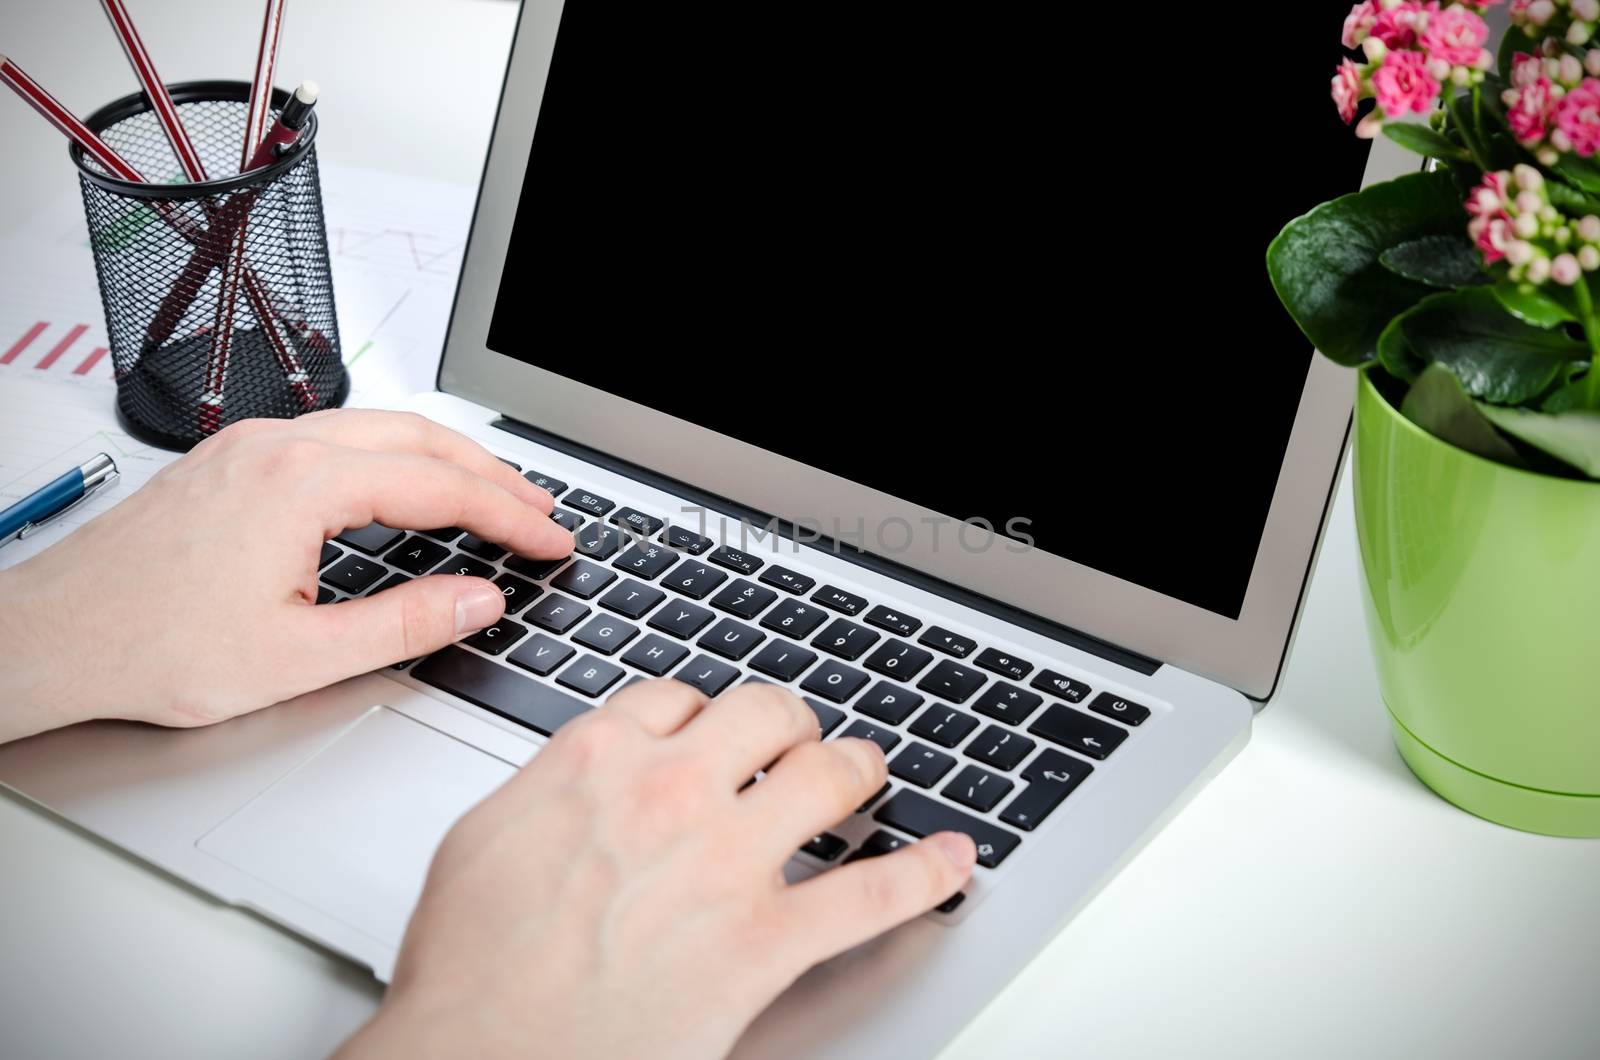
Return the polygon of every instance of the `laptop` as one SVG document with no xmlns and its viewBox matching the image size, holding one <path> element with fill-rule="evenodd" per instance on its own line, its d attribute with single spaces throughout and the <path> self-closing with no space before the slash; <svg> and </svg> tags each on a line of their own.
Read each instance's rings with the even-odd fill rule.
<svg viewBox="0 0 1600 1060">
<path fill-rule="evenodd" d="M 887 12 L 838 18 L 738 5 L 599 5 L 527 0 L 521 13 L 436 389 L 406 406 L 473 437 L 556 497 L 556 517 L 576 531 L 578 555 L 535 563 L 452 528 L 351 527 L 324 548 L 321 576 L 326 607 L 429 572 L 484 575 L 507 595 L 505 619 L 458 645 L 213 728 L 179 731 L 97 722 L 0 748 L 0 783 L 217 899 L 250 910 L 387 978 L 434 848 L 457 817 L 535 756 L 550 734 L 636 679 L 675 678 L 714 696 L 747 680 L 779 683 L 805 698 L 828 739 L 863 735 L 886 749 L 892 779 L 871 802 L 797 851 L 786 871 L 800 880 L 949 827 L 973 835 L 980 859 L 969 885 L 934 912 L 809 972 L 747 1031 L 740 1055 L 917 1056 L 937 1052 L 1184 803 L 1240 751 L 1282 671 L 1345 444 L 1353 388 L 1258 297 L 1256 335 L 1285 367 L 1261 371 L 1250 415 L 1229 406 L 1216 380 L 1163 359 L 1158 378 L 1182 381 L 1182 401 L 1132 393 L 1061 362 L 1090 357 L 1060 344 L 1062 272 L 1043 280 L 1031 233 L 1051 231 L 1056 169 L 1032 177 L 1029 64 L 1009 61 L 1010 28 L 926 19 L 914 33 Z M 987 76 L 954 76 L 956 46 Z M 1367 175 L 1406 164 L 1380 146 Z"/>
</svg>

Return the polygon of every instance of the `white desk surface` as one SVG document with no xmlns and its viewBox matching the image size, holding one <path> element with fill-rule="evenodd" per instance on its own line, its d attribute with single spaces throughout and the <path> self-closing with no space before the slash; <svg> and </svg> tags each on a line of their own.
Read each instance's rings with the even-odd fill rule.
<svg viewBox="0 0 1600 1060">
<path fill-rule="evenodd" d="M 1600 843 L 1527 836 L 1475 819 L 1439 801 L 1410 776 L 1392 746 L 1363 629 L 1348 486 L 1340 495 L 1288 675 L 1245 751 L 955 1041 L 945 1056 L 1250 1057 L 1593 1056 L 1600 1052 Z M 326 1053 L 371 1014 L 380 992 L 365 974 L 248 915 L 219 905 L 9 798 L 0 797 L 0 1053 L 9 1056 L 304 1057 Z M 488 136 L 515 10 L 506 0 L 330 0 L 288 8 L 280 80 L 319 79 L 324 157 L 475 184 Z M 0 46 L 81 112 L 131 88 L 128 71 L 94 4 L 12 0 L 0 7 Z M 142 0 L 131 5 L 167 80 L 246 75 L 260 9 L 254 1 Z M 0 98 L 0 232 L 22 221 L 31 202 L 60 194 L 73 178 L 59 141 L 13 100 Z M 85 59 L 72 56 L 72 41 L 87 42 Z M 398 117 L 417 114 L 421 132 Z"/>
</svg>

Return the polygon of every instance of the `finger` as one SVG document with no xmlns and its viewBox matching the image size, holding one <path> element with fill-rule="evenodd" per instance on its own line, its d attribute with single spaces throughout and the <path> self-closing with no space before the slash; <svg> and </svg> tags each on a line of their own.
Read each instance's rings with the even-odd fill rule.
<svg viewBox="0 0 1600 1060">
<path fill-rule="evenodd" d="M 891 854 L 858 861 L 788 888 L 782 900 L 790 906 L 783 919 L 792 928 L 791 940 L 807 966 L 824 961 L 932 909 L 958 891 L 970 877 L 976 854 L 971 838 L 961 833 L 938 833 Z"/>
<path fill-rule="evenodd" d="M 427 456 L 455 463 L 495 483 L 548 515 L 553 510 L 553 501 L 548 492 L 532 484 L 480 444 L 464 435 L 418 414 L 358 409 L 332 409 L 309 414 L 292 421 L 297 435 L 355 448 Z"/>
<path fill-rule="evenodd" d="M 842 738 L 822 743 L 803 743 L 791 749 L 769 770 L 763 780 L 740 797 L 753 814 L 755 832 L 780 861 L 813 836 L 832 827 L 858 809 L 886 781 L 887 769 L 883 751 L 870 740 Z"/>
<path fill-rule="evenodd" d="M 440 575 L 417 579 L 370 597 L 324 606 L 302 606 L 309 632 L 296 660 L 306 670 L 305 688 L 321 687 L 342 679 L 431 653 L 497 621 L 504 611 L 504 599 L 496 586 L 481 578 Z"/>
<path fill-rule="evenodd" d="M 798 697 L 778 686 L 765 683 L 746 683 L 714 700 L 675 736 L 736 788 L 799 743 L 818 740 L 821 732 L 815 716 Z"/>
<path fill-rule="evenodd" d="M 570 554 L 574 546 L 571 533 L 548 518 L 546 514 L 491 481 L 456 464 L 430 457 L 331 447 L 308 491 L 329 524 L 325 534 L 330 537 L 350 526 L 363 526 L 373 521 L 404 529 L 458 526 L 528 557 L 556 558 Z"/>
<path fill-rule="evenodd" d="M 702 692 L 682 682 L 668 678 L 631 684 L 610 697 L 603 709 L 631 718 L 652 735 L 664 737 L 677 731 L 705 707 L 709 700 Z"/>
</svg>

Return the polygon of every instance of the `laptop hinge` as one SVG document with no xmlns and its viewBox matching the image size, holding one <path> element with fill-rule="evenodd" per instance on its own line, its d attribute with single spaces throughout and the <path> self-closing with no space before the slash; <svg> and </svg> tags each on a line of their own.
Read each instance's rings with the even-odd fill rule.
<svg viewBox="0 0 1600 1060">
<path fill-rule="evenodd" d="M 852 563 L 1059 642 L 1147 676 L 1155 673 L 1162 664 L 1157 660 L 1119 647 L 1086 633 L 1053 622 L 917 570 L 828 537 L 804 534 L 805 544 L 832 553 Z M 781 537 L 794 541 L 797 528 L 788 521 L 616 457 L 517 420 L 499 416 L 490 426 L 560 451 L 658 489 L 678 495 L 696 505 L 736 519 L 746 519 L 762 527 L 773 526 Z"/>
</svg>

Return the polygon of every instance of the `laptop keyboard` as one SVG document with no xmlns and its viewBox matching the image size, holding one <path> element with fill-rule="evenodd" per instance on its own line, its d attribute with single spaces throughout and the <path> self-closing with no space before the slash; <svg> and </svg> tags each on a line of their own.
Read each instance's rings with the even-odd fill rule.
<svg viewBox="0 0 1600 1060">
<path fill-rule="evenodd" d="M 859 737 L 877 742 L 887 756 L 891 781 L 857 812 L 870 815 L 876 829 L 856 846 L 828 832 L 816 837 L 800 850 L 816 864 L 833 865 L 890 852 L 908 840 L 945 830 L 965 831 L 976 842 L 980 866 L 996 869 L 1152 714 L 1148 708 L 1007 652 L 762 557 L 716 543 L 666 520 L 533 470 L 524 476 L 559 498 L 553 517 L 575 532 L 575 555 L 552 562 L 525 559 L 454 527 L 409 534 L 376 524 L 343 533 L 321 550 L 318 604 L 381 592 L 423 574 L 450 573 L 490 578 L 506 597 L 506 612 L 498 623 L 432 655 L 395 666 L 420 681 L 546 736 L 598 704 L 610 692 L 636 680 L 671 676 L 714 697 L 739 682 L 766 681 L 796 690 L 816 716 L 824 738 Z M 963 898 L 958 894 L 939 909 L 950 913 Z"/>
</svg>

